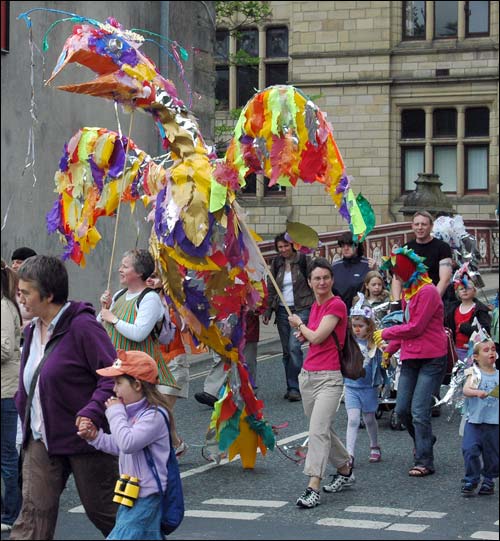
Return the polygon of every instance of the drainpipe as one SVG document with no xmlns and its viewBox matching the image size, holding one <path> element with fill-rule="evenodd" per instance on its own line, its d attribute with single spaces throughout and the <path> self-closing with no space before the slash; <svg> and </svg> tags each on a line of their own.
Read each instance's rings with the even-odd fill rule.
<svg viewBox="0 0 500 541">
<path fill-rule="evenodd" d="M 163 0 L 159 2 L 160 4 L 160 26 L 159 33 L 165 38 L 169 39 L 169 7 L 170 2 Z M 159 70 L 162 76 L 167 80 L 169 71 L 168 66 L 168 56 L 164 51 L 160 49 L 159 52 Z M 159 138 L 158 143 L 158 150 L 157 154 L 162 155 L 165 151 L 162 146 L 161 140 Z M 162 44 L 168 49 L 168 41 Z"/>
</svg>

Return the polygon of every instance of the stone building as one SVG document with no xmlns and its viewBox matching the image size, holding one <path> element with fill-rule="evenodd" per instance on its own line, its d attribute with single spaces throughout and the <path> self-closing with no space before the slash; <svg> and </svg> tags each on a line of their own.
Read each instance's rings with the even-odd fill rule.
<svg viewBox="0 0 500 541">
<path fill-rule="evenodd" d="M 346 1 L 271 1 L 272 17 L 262 25 L 246 28 L 235 37 L 219 22 L 216 44 L 216 120 L 219 139 L 224 126 L 231 123 L 231 110 L 243 106 L 254 88 L 262 89 L 272 84 L 292 84 L 311 97 L 328 116 L 355 192 L 361 192 L 372 204 L 379 224 L 405 220 L 400 210 L 403 196 L 413 190 L 419 173 L 437 174 L 456 211 L 466 218 L 493 218 L 498 198 L 498 86 L 499 2 L 480 1 Z M 283 230 L 287 219 L 308 224 L 320 233 L 347 227 L 321 186 L 299 184 L 296 188 L 267 190 L 261 179 L 251 179 L 241 199 L 249 214 L 249 220 L 258 233 L 268 238 Z M 240 66 L 231 63 L 231 56 L 242 50 L 258 59 L 256 65 Z"/>
</svg>

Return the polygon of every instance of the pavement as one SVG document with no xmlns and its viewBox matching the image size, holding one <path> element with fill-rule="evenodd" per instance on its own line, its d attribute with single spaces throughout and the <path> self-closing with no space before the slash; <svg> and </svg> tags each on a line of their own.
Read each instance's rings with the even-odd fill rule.
<svg viewBox="0 0 500 541">
<path fill-rule="evenodd" d="M 494 273 L 490 272 L 481 274 L 485 287 L 478 291 L 478 297 L 481 302 L 486 303 L 486 300 L 491 303 L 495 297 L 499 284 L 499 273 Z M 271 322 L 267 325 L 264 325 L 261 321 L 260 328 L 260 337 L 258 349 L 262 349 L 263 347 L 271 344 L 274 342 L 279 341 L 277 326 Z M 192 355 L 188 355 L 191 364 L 212 359 L 212 353 L 211 352 L 204 354 Z"/>
</svg>

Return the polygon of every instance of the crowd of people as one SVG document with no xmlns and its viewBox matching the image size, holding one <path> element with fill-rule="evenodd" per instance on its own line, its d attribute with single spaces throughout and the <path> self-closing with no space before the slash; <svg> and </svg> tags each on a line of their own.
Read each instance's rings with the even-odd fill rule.
<svg viewBox="0 0 500 541">
<path fill-rule="evenodd" d="M 69 300 L 68 270 L 58 258 L 37 254 L 29 248 L 15 249 L 9 265 L 2 259 L 2 477 L 6 491 L 2 499 L 2 531 L 10 531 L 10 539 L 53 539 L 58 513 L 59 498 L 71 473 L 87 516 L 108 539 L 162 539 L 160 520 L 162 498 L 144 451 L 148 449 L 158 467 L 162 491 L 166 485 L 166 462 L 171 446 L 179 458 L 189 449 L 178 432 L 173 411 L 177 400 L 189 397 L 189 334 L 181 317 L 167 302 L 154 260 L 147 250 L 130 250 L 123 255 L 119 269 L 120 289 L 113 294 L 107 290 L 101 294 L 98 314 L 90 303 Z M 394 250 L 381 266 L 363 255 L 363 245 L 348 232 L 339 239 L 341 259 L 304 256 L 283 233 L 275 238 L 276 255 L 269 270 L 275 280 L 268 280 L 269 299 L 262 313 L 247 313 L 244 355 L 254 393 L 259 391 L 256 359 L 260 322 L 276 324 L 283 354 L 285 400 L 301 403 L 310 426 L 304 468 L 309 483 L 295 503 L 304 510 L 320 504 L 320 488 L 330 466 L 335 469 L 330 481 L 321 487 L 326 494 L 338 492 L 355 484 L 356 441 L 360 425 L 367 428 L 369 463 L 383 460 L 376 418 L 381 386 L 391 365 L 399 370 L 395 411 L 414 444 L 408 475 L 421 478 L 435 473 L 432 413 L 446 371 L 449 354 L 447 327 L 460 360 L 469 362 L 464 388 L 463 435 L 464 474 L 461 491 L 464 496 L 493 494 L 498 471 L 498 400 L 491 395 L 498 383 L 498 293 L 496 307 L 483 305 L 476 297 L 476 286 L 466 265 L 453 274 L 450 246 L 432 237 L 432 215 L 421 210 L 412 219 L 415 240 Z M 196 400 L 213 408 L 225 383 L 224 359 L 214 353 L 214 363 Z M 342 351 L 348 330 L 352 333 L 363 357 L 364 375 L 357 380 L 342 376 Z M 403 323 L 382 329 L 378 309 L 398 300 Z M 348 415 L 345 437 L 334 430 L 334 421 L 342 398 Z M 140 481 L 140 497 L 133 498 L 137 477 Z"/>
</svg>

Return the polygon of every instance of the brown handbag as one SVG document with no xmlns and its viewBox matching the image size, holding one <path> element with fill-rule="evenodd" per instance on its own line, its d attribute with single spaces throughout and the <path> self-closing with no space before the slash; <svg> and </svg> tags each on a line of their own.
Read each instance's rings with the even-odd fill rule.
<svg viewBox="0 0 500 541">
<path fill-rule="evenodd" d="M 364 357 L 354 336 L 350 328 L 348 328 L 343 348 L 341 349 L 335 330 L 335 328 L 332 334 L 338 350 L 341 368 L 341 372 L 344 377 L 354 380 L 364 377 L 366 373 L 364 366 Z"/>
</svg>

